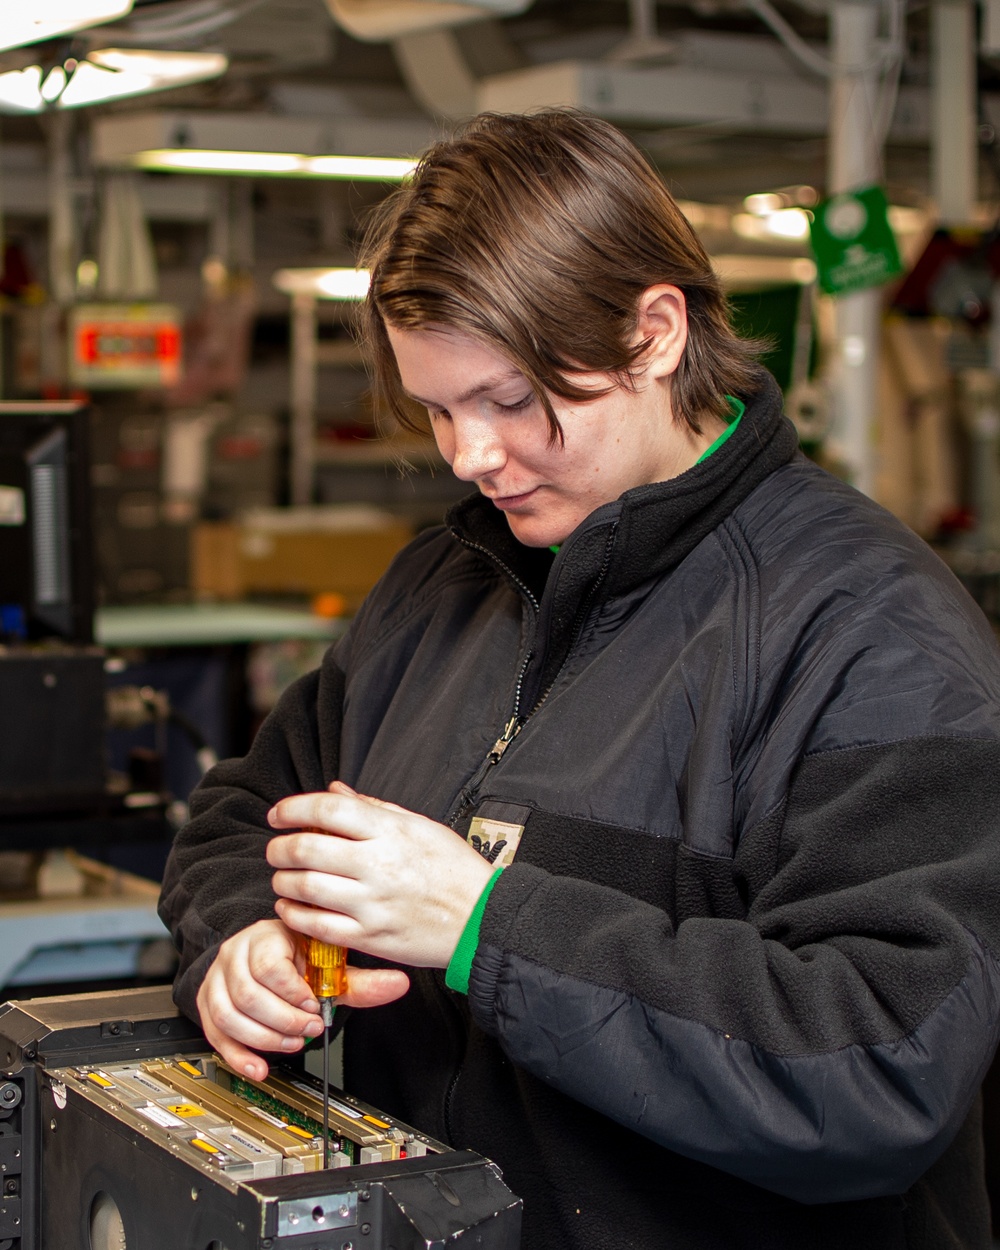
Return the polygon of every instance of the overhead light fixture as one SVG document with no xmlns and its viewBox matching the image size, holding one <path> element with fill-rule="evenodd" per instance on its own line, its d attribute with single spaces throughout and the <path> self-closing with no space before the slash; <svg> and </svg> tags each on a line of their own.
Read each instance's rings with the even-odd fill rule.
<svg viewBox="0 0 1000 1250">
<path fill-rule="evenodd" d="M 133 6 L 133 0 L 26 0 L 22 3 L 7 0 L 0 9 L 0 51 L 22 46 L 68 34 L 103 23 L 114 21 L 128 14 Z"/>
<path fill-rule="evenodd" d="M 743 201 L 743 206 L 748 213 L 764 217 L 782 209 L 795 207 L 805 209 L 812 208 L 818 203 L 819 195 L 815 188 L 809 185 L 799 184 L 774 191 L 762 193 L 756 193 L 746 196 Z"/>
<path fill-rule="evenodd" d="M 746 212 L 732 216 L 731 225 L 734 233 L 744 238 L 759 240 L 777 239 L 796 240 L 805 240 L 809 235 L 811 215 L 807 211 L 797 208 L 780 208 L 775 211 L 765 214 Z"/>
<path fill-rule="evenodd" d="M 360 301 L 366 297 L 370 283 L 370 271 L 366 269 L 338 268 L 279 269 L 274 275 L 273 280 L 275 286 L 287 295 L 309 295 L 315 298 L 340 301 Z"/>
<path fill-rule="evenodd" d="M 809 234 L 811 215 L 807 210 L 818 202 L 818 194 L 812 186 L 800 185 L 769 192 L 750 194 L 743 199 L 745 212 L 734 217 L 732 225 L 735 232 L 747 238 L 767 238 L 806 239 Z"/>
<path fill-rule="evenodd" d="M 96 168 L 125 168 L 209 175 L 264 176 L 397 182 L 406 179 L 417 165 L 416 153 L 425 149 L 435 136 L 425 126 L 398 125 L 391 119 L 342 119 L 292 118 L 271 113 L 229 113 L 205 110 L 152 111 L 98 116 L 91 128 L 91 156 Z"/>
<path fill-rule="evenodd" d="M 765 217 L 787 206 L 785 201 L 779 193 L 756 193 L 744 197 L 743 205 L 747 212 L 759 217 Z"/>
<path fill-rule="evenodd" d="M 42 71 L 40 66 L 34 65 L 21 70 L 8 72 L 0 74 L 0 112 L 35 113 L 43 111 L 45 107 L 45 99 L 41 92 L 42 82 Z"/>
<path fill-rule="evenodd" d="M 215 52 L 187 52 L 108 48 L 94 51 L 78 64 L 60 99 L 61 107 L 74 107 L 196 83 L 221 76 L 228 67 L 228 59 L 224 54 Z"/>
<path fill-rule="evenodd" d="M 133 154 L 128 163 L 134 167 L 149 170 L 204 173 L 288 175 L 298 172 L 302 158 L 291 154 L 272 152 L 254 152 L 175 149 L 154 149 Z"/>
<path fill-rule="evenodd" d="M 782 210 L 765 218 L 747 213 L 735 214 L 731 220 L 731 227 L 734 233 L 745 239 L 765 241 L 806 239 L 809 231 L 809 218 L 799 210 Z M 795 218 L 790 218 L 783 215 L 795 213 Z"/>
<path fill-rule="evenodd" d="M 238 175 L 255 175 L 377 181 L 402 181 L 412 173 L 417 162 L 410 158 L 396 158 L 340 155 L 311 155 L 292 153 L 177 148 L 173 149 L 155 149 L 137 152 L 128 161 L 134 167 L 147 170 Z"/>
<path fill-rule="evenodd" d="M 107 48 L 93 51 L 83 61 L 70 58 L 43 75 L 40 65 L 0 74 L 0 111 L 38 113 L 54 108 L 62 109 L 82 107 L 204 81 L 224 73 L 229 63 L 222 53 L 170 52 Z"/>
<path fill-rule="evenodd" d="M 810 226 L 810 214 L 799 208 L 788 208 L 779 210 L 769 215 L 765 220 L 766 229 L 770 235 L 780 238 L 797 239 L 804 239 L 809 236 Z"/>
</svg>

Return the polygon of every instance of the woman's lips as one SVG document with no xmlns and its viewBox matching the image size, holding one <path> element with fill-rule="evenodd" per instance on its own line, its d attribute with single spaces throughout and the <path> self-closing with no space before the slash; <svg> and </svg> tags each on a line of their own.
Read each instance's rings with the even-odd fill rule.
<svg viewBox="0 0 1000 1250">
<path fill-rule="evenodd" d="M 538 489 L 533 487 L 530 491 L 517 494 L 504 496 L 490 496 L 491 500 L 498 509 L 508 511 L 517 510 L 530 502 Z"/>
</svg>

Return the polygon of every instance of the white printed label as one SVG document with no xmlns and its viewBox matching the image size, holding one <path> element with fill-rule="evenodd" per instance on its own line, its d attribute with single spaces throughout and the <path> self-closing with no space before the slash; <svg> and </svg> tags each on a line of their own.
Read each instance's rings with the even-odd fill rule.
<svg viewBox="0 0 1000 1250">
<path fill-rule="evenodd" d="M 26 516 L 25 494 L 22 489 L 10 486 L 0 486 L 0 526 L 21 526 L 25 524 Z"/>
<path fill-rule="evenodd" d="M 257 1107 L 249 1106 L 246 1109 L 252 1114 L 271 1125 L 280 1129 L 287 1129 L 288 1125 L 277 1117 Z"/>
<path fill-rule="evenodd" d="M 169 1088 L 147 1077 L 143 1074 L 134 1070 L 130 1071 L 126 1070 L 122 1075 L 127 1077 L 131 1082 L 149 1090 L 160 1096 L 164 1096 L 170 1094 Z"/>
<path fill-rule="evenodd" d="M 144 1106 L 135 1107 L 137 1113 L 164 1128 L 177 1127 L 182 1126 L 183 1122 L 179 1117 L 152 1103 L 147 1102 Z"/>
<path fill-rule="evenodd" d="M 330 1107 L 335 1109 L 353 1119 L 363 1119 L 363 1113 L 330 1097 L 329 1103 Z M 289 1082 L 296 1088 L 314 1097 L 318 1097 L 317 1091 L 313 1088 L 294 1080 Z"/>
</svg>

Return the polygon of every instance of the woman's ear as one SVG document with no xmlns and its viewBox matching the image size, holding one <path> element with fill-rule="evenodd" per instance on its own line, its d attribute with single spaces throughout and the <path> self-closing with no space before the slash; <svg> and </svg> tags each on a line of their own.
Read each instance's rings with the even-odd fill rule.
<svg viewBox="0 0 1000 1250">
<path fill-rule="evenodd" d="M 636 335 L 638 341 L 648 340 L 649 344 L 639 363 L 645 375 L 653 378 L 670 376 L 675 372 L 683 355 L 687 340 L 687 316 L 685 295 L 677 286 L 659 283 L 644 290 L 639 298 L 637 310 Z"/>
</svg>

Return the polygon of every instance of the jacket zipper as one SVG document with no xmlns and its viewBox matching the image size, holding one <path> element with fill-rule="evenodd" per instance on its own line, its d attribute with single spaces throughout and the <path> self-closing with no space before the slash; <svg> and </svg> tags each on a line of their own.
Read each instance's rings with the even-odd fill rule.
<svg viewBox="0 0 1000 1250">
<path fill-rule="evenodd" d="M 516 682 L 512 714 L 501 733 L 474 774 L 462 789 L 456 805 L 445 823 L 452 827 L 468 810 L 489 772 L 500 760 L 510 744 L 520 731 L 527 718 L 520 714 L 520 706 L 525 675 L 535 653 L 529 649 L 522 661 Z M 468 548 L 484 555 L 506 575 L 529 603 L 537 616 L 540 609 L 539 602 L 528 586 L 502 561 L 498 559 L 485 547 L 462 538 L 456 534 L 459 541 Z"/>
<path fill-rule="evenodd" d="M 584 602 L 578 610 L 573 624 L 571 642 L 564 658 L 552 680 L 527 713 L 521 714 L 521 702 L 525 677 L 536 652 L 528 650 L 521 665 L 516 685 L 512 715 L 480 766 L 461 791 L 458 802 L 446 823 L 452 826 L 468 811 L 488 774 L 499 763 L 507 749 L 529 719 L 544 704 L 559 678 L 573 650 L 595 597 L 607 575 L 617 528 L 616 522 L 611 527 L 606 544 L 602 564 Z M 486 548 L 459 538 L 468 547 L 485 555 L 509 577 L 531 604 L 537 615 L 540 609 L 538 601 L 530 590 L 507 565 L 492 555 Z"/>
<path fill-rule="evenodd" d="M 500 761 L 510 744 L 520 731 L 526 719 L 519 714 L 521 688 L 526 670 L 533 657 L 534 652 L 528 652 L 522 663 L 515 692 L 514 709 L 500 736 L 496 740 L 477 770 L 462 789 L 455 807 L 446 822 L 451 828 L 468 811 L 485 779 L 494 766 Z"/>
<path fill-rule="evenodd" d="M 512 569 L 482 545 L 468 540 L 461 536 L 453 528 L 452 532 L 458 541 L 471 550 L 477 551 L 484 556 L 504 573 L 530 603 L 537 614 L 539 608 L 539 602 L 528 586 L 517 575 Z"/>
<path fill-rule="evenodd" d="M 520 705 L 525 675 L 535 653 L 529 649 L 522 660 L 515 687 L 513 711 L 503 730 L 470 780 L 463 786 L 456 804 L 445 823 L 453 827 L 469 809 L 477 792 L 490 771 L 500 760 L 510 744 L 519 732 L 524 720 L 520 715 Z M 461 537 L 453 530 L 456 538 L 467 548 L 485 556 L 491 564 L 500 569 L 530 605 L 537 619 L 540 608 L 537 598 L 523 580 L 508 566 L 485 547 Z M 449 1081 L 444 1098 L 443 1115 L 446 1139 L 454 1143 L 452 1116 L 455 1093 L 464 1065 L 464 1058 L 456 1067 Z M 464 1028 L 464 1020 L 453 998 L 448 995 L 449 1005 L 460 1025 Z"/>
<path fill-rule="evenodd" d="M 557 681 L 575 645 L 594 598 L 607 574 L 617 525 L 613 525 L 605 549 L 604 560 L 585 602 L 579 609 L 573 624 L 573 636 L 565 657 L 553 679 L 526 715 L 521 714 L 520 707 L 526 673 L 535 653 L 529 649 L 522 662 L 515 687 L 513 713 L 477 771 L 462 790 L 456 807 L 447 822 L 452 827 L 471 806 L 478 791 L 491 770 L 499 763 L 507 749 L 530 717 L 543 705 Z M 454 1143 L 452 1118 L 455 1095 L 465 1061 L 458 1064 L 449 1081 L 444 1100 L 443 1116 L 447 1140 Z M 537 616 L 539 609 L 539 603 L 528 587 L 501 561 L 495 558 L 486 548 L 459 538 L 469 548 L 480 552 L 502 569 L 531 604 Z"/>
</svg>

